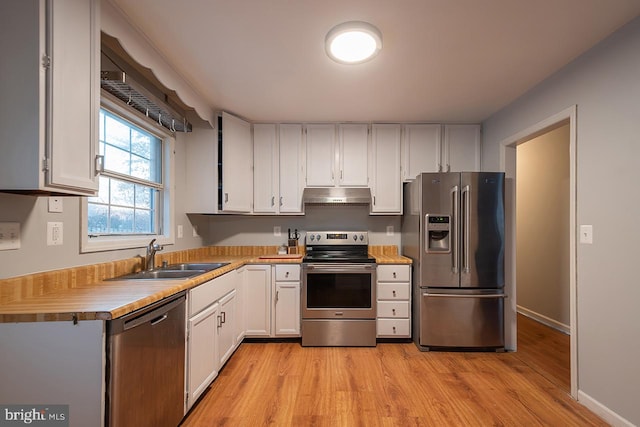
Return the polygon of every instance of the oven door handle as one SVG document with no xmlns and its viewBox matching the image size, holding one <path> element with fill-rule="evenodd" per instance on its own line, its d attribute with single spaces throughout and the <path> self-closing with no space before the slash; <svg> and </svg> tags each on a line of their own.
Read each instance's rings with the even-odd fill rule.
<svg viewBox="0 0 640 427">
<path fill-rule="evenodd" d="M 303 264 L 303 269 L 310 271 L 317 271 L 321 272 L 325 271 L 336 272 L 357 272 L 361 271 L 368 272 L 373 270 L 376 268 L 376 264 L 333 264 L 327 263 L 325 264 Z"/>
</svg>

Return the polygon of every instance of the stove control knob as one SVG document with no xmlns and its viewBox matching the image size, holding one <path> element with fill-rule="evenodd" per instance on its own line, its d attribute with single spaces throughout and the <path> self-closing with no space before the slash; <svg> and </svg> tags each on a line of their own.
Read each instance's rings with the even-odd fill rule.
<svg viewBox="0 0 640 427">
<path fill-rule="evenodd" d="M 362 234 L 359 236 L 360 240 L 360 241 L 364 241 L 364 236 Z"/>
<path fill-rule="evenodd" d="M 320 241 L 321 237 L 321 235 L 319 234 L 317 235 L 316 236 L 316 240 L 319 241 Z"/>
<path fill-rule="evenodd" d="M 310 235 L 310 239 L 312 242 L 315 238 L 315 236 L 314 235 Z"/>
<path fill-rule="evenodd" d="M 354 234 L 353 236 L 353 240 L 356 241 L 357 241 L 357 235 Z"/>
</svg>

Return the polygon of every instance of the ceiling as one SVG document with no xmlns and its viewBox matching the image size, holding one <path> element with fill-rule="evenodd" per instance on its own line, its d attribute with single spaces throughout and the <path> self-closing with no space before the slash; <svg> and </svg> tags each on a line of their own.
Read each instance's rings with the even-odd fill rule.
<svg viewBox="0 0 640 427">
<path fill-rule="evenodd" d="M 392 121 L 479 122 L 505 106 L 629 21 L 640 14 L 640 0 L 287 0 L 112 0 L 147 37 L 184 78 L 216 109 L 234 113 L 253 122 L 266 121 Z M 383 49 L 372 61 L 358 65 L 344 65 L 333 62 L 325 54 L 324 39 L 328 31 L 337 24 L 352 20 L 366 21 L 378 27 L 383 34 Z"/>
</svg>

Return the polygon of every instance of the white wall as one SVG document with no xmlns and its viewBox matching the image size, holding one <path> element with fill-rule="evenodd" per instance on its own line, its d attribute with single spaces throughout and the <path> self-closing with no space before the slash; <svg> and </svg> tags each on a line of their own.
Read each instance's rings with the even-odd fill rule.
<svg viewBox="0 0 640 427">
<path fill-rule="evenodd" d="M 516 247 L 517 257 L 516 263 L 517 303 L 525 312 L 545 321 L 552 326 L 568 331 L 570 323 L 569 238 L 569 123 L 545 134 L 517 146 L 517 177 L 516 181 L 517 195 L 516 231 L 517 241 Z"/>
<path fill-rule="evenodd" d="M 594 240 L 592 245 L 579 244 L 577 250 L 577 306 L 578 378 L 579 398 L 584 401 L 603 405 L 623 419 L 640 425 L 640 407 L 637 403 L 640 392 L 640 370 L 637 363 L 640 358 L 640 316 L 637 306 L 640 296 L 637 268 L 640 233 L 640 199 L 637 184 L 640 180 L 640 28 L 640 17 L 626 26 L 484 122 L 483 151 L 483 168 L 487 170 L 500 169 L 501 141 L 573 105 L 577 105 L 577 224 L 593 224 Z"/>
<path fill-rule="evenodd" d="M 209 233 L 204 244 L 221 245 L 276 245 L 287 244 L 287 231 L 290 227 L 292 233 L 296 228 L 301 235 L 307 231 L 323 231 L 336 230 L 359 231 L 363 230 L 369 231 L 370 245 L 393 245 L 400 246 L 400 216 L 369 216 L 369 207 L 359 206 L 308 206 L 305 210 L 305 216 L 265 216 L 217 215 L 207 216 Z M 273 235 L 273 226 L 281 226 L 282 234 L 279 238 Z M 394 236 L 387 236 L 387 226 L 394 226 Z M 301 237 L 299 244 L 304 245 L 304 239 Z"/>
<path fill-rule="evenodd" d="M 48 213 L 48 198 L 43 196 L 17 195 L 0 193 L 0 222 L 19 222 L 21 226 L 21 248 L 16 250 L 0 251 L 0 279 L 38 272 L 123 259 L 146 253 L 145 248 L 80 254 L 80 197 L 63 197 L 63 213 Z M 176 244 L 167 246 L 165 251 L 172 251 L 203 246 L 201 237 L 193 237 L 191 220 L 206 227 L 206 222 L 197 218 L 189 219 L 184 211 L 185 203 L 182 196 L 185 195 L 185 147 L 191 134 L 178 133 L 176 137 L 175 152 L 175 210 L 176 226 L 183 225 L 184 237 L 176 240 Z M 46 228 L 49 221 L 63 222 L 63 246 L 46 246 Z"/>
</svg>

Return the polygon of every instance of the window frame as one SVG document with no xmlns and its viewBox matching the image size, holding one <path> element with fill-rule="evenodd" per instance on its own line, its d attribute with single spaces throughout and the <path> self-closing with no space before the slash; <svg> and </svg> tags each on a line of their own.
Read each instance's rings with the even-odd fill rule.
<svg viewBox="0 0 640 427">
<path fill-rule="evenodd" d="M 124 105 L 121 101 L 102 89 L 100 108 L 107 110 L 111 113 L 152 134 L 162 140 L 162 176 L 163 188 L 160 192 L 160 205 L 157 213 L 161 216 L 157 222 L 159 229 L 156 234 L 101 235 L 90 237 L 88 231 L 88 197 L 82 197 L 80 205 L 80 252 L 82 253 L 146 247 L 151 239 L 155 238 L 158 244 L 165 245 L 175 244 L 175 236 L 173 232 L 175 218 L 174 207 L 175 145 L 175 137 L 166 129 L 144 115 Z"/>
</svg>

